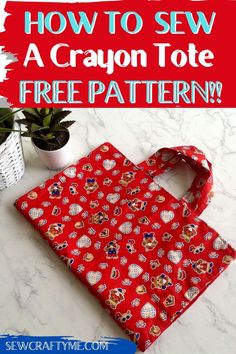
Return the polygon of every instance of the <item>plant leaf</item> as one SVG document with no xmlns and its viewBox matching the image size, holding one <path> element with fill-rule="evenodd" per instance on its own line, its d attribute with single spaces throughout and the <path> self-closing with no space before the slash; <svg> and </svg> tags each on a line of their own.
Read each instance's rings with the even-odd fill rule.
<svg viewBox="0 0 236 354">
<path fill-rule="evenodd" d="M 13 112 L 13 110 L 8 108 L 0 108 L 0 125 L 1 125 L 5 122 L 7 122 L 7 125 L 10 129 L 13 125 L 14 119 L 14 115 L 18 112 L 22 110 L 23 109 L 19 109 Z"/>
<path fill-rule="evenodd" d="M 40 131 L 41 130 L 48 129 L 48 127 L 43 127 L 35 123 L 33 123 L 32 122 L 31 127 L 32 132 Z"/>
<path fill-rule="evenodd" d="M 0 108 L 0 117 L 3 117 L 9 114 L 12 114 L 12 110 L 9 108 Z"/>
<path fill-rule="evenodd" d="M 34 134 L 30 132 L 26 131 L 27 132 L 24 132 L 20 135 L 23 137 L 32 137 L 30 138 L 34 137 Z"/>
<path fill-rule="evenodd" d="M 25 125 L 31 125 L 29 124 L 34 122 L 29 122 L 29 120 L 25 119 L 19 119 L 15 121 L 17 122 L 17 123 Z"/>
<path fill-rule="evenodd" d="M 51 120 L 52 118 L 52 114 L 50 114 L 46 116 L 43 118 L 43 126 L 46 127 L 50 127 Z"/>
<path fill-rule="evenodd" d="M 27 111 L 25 110 L 22 112 L 25 117 L 25 119 L 29 121 L 29 123 L 35 123 L 40 125 L 42 124 L 42 120 L 41 117 L 30 113 Z"/>
<path fill-rule="evenodd" d="M 26 112 L 30 114 L 31 115 L 38 117 L 38 113 L 37 109 L 31 108 L 24 108 L 23 113 Z"/>
<path fill-rule="evenodd" d="M 4 128 L 0 127 L 0 132 L 21 132 L 21 130 L 17 130 L 9 128 Z"/>
<path fill-rule="evenodd" d="M 63 110 L 61 111 L 60 111 L 54 114 L 53 117 L 51 124 L 51 126 L 55 127 L 57 125 L 72 112 L 68 110 Z"/>
<path fill-rule="evenodd" d="M 13 116 L 12 110 L 8 108 L 0 108 L 0 124 L 4 124 L 2 123 L 6 120 L 8 120 L 8 118 Z"/>
<path fill-rule="evenodd" d="M 65 122 L 61 122 L 60 125 L 61 126 L 65 128 L 68 128 L 76 122 L 74 121 L 63 121 Z"/>
<path fill-rule="evenodd" d="M 46 139 L 54 139 L 55 137 L 54 133 L 52 132 L 48 133 L 46 136 L 45 134 Z"/>
<path fill-rule="evenodd" d="M 9 131 L 11 130 L 8 128 L 0 127 L 0 133 L 10 132 Z"/>
</svg>

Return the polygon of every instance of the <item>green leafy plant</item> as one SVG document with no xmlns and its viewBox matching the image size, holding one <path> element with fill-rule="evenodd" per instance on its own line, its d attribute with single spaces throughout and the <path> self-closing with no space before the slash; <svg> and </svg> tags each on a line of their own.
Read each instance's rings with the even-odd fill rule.
<svg viewBox="0 0 236 354">
<path fill-rule="evenodd" d="M 0 145 L 5 141 L 10 133 L 13 129 L 14 119 L 14 114 L 17 112 L 13 112 L 13 110 L 9 108 L 0 108 Z"/>
<path fill-rule="evenodd" d="M 72 111 L 55 108 L 32 108 L 20 109 L 14 112 L 10 109 L 0 108 L 0 137 L 4 140 L 11 131 L 20 132 L 22 137 L 27 137 L 31 138 L 36 146 L 44 150 L 51 151 L 56 150 L 64 146 L 69 139 L 69 133 L 68 129 L 75 121 L 64 120 Z M 24 129 L 17 130 L 13 128 L 14 114 L 20 111 L 22 111 L 24 118 L 16 120 L 19 125 L 24 127 Z"/>
<path fill-rule="evenodd" d="M 69 139 L 69 133 L 68 128 L 76 121 L 63 121 L 72 111 L 54 108 L 27 108 L 22 111 L 24 118 L 16 121 L 27 129 L 20 134 L 24 137 L 31 137 L 36 146 L 44 150 L 56 150 L 60 148 L 66 144 Z"/>
</svg>

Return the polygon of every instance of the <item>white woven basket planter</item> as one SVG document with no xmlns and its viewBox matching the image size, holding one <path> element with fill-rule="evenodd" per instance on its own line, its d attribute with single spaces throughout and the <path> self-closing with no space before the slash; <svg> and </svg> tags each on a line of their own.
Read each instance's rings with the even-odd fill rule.
<svg viewBox="0 0 236 354">
<path fill-rule="evenodd" d="M 0 145 L 0 190 L 7 188 L 15 184 L 20 180 L 23 175 L 25 170 L 25 166 L 21 140 L 20 133 L 16 132 L 12 132 L 8 137 L 4 143 Z M 15 129 L 19 129 L 18 123 L 15 123 L 14 126 Z"/>
</svg>

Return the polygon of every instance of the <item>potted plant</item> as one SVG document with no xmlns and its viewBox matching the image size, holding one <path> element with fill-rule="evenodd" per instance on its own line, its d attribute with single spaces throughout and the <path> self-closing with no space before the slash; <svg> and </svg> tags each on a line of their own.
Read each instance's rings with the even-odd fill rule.
<svg viewBox="0 0 236 354">
<path fill-rule="evenodd" d="M 70 135 L 68 128 L 76 121 L 63 121 L 72 111 L 54 108 L 27 108 L 22 111 L 24 118 L 16 121 L 22 126 L 23 125 L 26 129 L 21 134 L 22 137 L 30 137 L 37 153 L 46 166 L 50 169 L 55 170 L 63 169 L 70 161 L 71 156 L 69 147 Z"/>
<path fill-rule="evenodd" d="M 11 186 L 18 182 L 24 174 L 25 168 L 22 146 L 21 138 L 20 133 L 19 126 L 15 118 L 16 113 L 20 110 L 14 112 L 9 108 L 0 108 L 0 191 Z"/>
</svg>

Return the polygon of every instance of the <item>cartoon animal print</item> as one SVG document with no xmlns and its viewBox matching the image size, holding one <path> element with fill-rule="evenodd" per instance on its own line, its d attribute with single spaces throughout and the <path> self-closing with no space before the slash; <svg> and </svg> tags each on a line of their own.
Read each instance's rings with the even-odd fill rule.
<svg viewBox="0 0 236 354">
<path fill-rule="evenodd" d="M 98 183 L 97 182 L 96 178 L 87 178 L 86 183 L 84 187 L 84 188 L 87 192 L 89 194 L 94 193 L 99 187 Z"/>
<path fill-rule="evenodd" d="M 84 165 L 83 164 L 82 170 L 86 171 L 91 172 L 93 169 L 92 165 L 89 163 Z"/>
<path fill-rule="evenodd" d="M 175 296 L 170 294 L 170 295 L 167 296 L 163 303 L 166 308 L 171 307 L 175 305 Z"/>
<path fill-rule="evenodd" d="M 157 259 L 155 260 L 150 260 L 150 268 L 153 270 L 157 269 L 161 265 L 159 260 Z"/>
<path fill-rule="evenodd" d="M 128 241 L 126 245 L 126 248 L 129 253 L 132 254 L 136 252 L 136 250 L 134 246 L 135 242 L 135 240 L 131 239 L 129 240 Z"/>
<path fill-rule="evenodd" d="M 182 232 L 180 236 L 185 242 L 189 243 L 193 237 L 197 235 L 197 230 L 198 226 L 193 224 L 188 224 L 183 227 Z"/>
<path fill-rule="evenodd" d="M 183 214 L 182 212 L 183 217 L 188 217 L 191 213 L 190 209 L 188 208 L 186 204 L 185 203 L 183 210 Z"/>
<path fill-rule="evenodd" d="M 112 184 L 112 180 L 109 178 L 105 178 L 103 182 L 103 185 L 108 186 L 110 186 Z"/>
<path fill-rule="evenodd" d="M 196 246 L 192 245 L 189 247 L 189 251 L 193 253 L 194 254 L 198 254 L 204 251 L 205 249 L 205 247 L 203 243 L 199 244 L 201 245 Z"/>
<path fill-rule="evenodd" d="M 114 280 L 118 279 L 120 276 L 120 272 L 118 268 L 117 270 L 114 266 L 111 271 L 110 278 Z"/>
<path fill-rule="evenodd" d="M 78 194 L 77 187 L 78 189 L 78 184 L 76 183 L 72 183 L 70 186 L 69 190 L 71 195 L 77 195 Z"/>
<path fill-rule="evenodd" d="M 147 161 L 147 165 L 150 167 L 155 165 L 156 161 L 155 159 L 148 159 Z"/>
<path fill-rule="evenodd" d="M 130 209 L 134 212 L 139 211 L 144 211 L 146 208 L 147 204 L 146 200 L 145 202 L 137 198 L 134 199 L 130 201 L 128 201 L 128 205 Z"/>
<path fill-rule="evenodd" d="M 99 224 L 99 225 L 109 220 L 108 215 L 104 212 L 98 212 L 98 213 L 91 215 L 89 219 L 89 223 Z"/>
<path fill-rule="evenodd" d="M 160 335 L 161 331 L 159 327 L 155 325 L 154 325 L 150 328 L 149 332 L 151 335 L 156 337 Z"/>
<path fill-rule="evenodd" d="M 106 304 L 109 305 L 112 309 L 116 309 L 119 304 L 123 301 L 125 300 L 125 292 L 127 291 L 121 288 L 114 288 L 109 291 L 109 297 L 106 301 Z"/>
<path fill-rule="evenodd" d="M 60 223 L 53 223 L 55 224 L 51 224 L 48 229 L 46 233 L 44 234 L 51 240 L 52 240 L 57 237 L 63 233 L 63 231 L 64 227 L 66 226 Z"/>
<path fill-rule="evenodd" d="M 99 233 L 99 237 L 101 238 L 105 238 L 109 237 L 109 233 L 110 233 L 109 229 L 106 228 L 104 229 Z"/>
<path fill-rule="evenodd" d="M 170 242 L 173 237 L 173 235 L 169 234 L 171 233 L 165 232 L 162 237 L 162 240 L 166 242 Z"/>
<path fill-rule="evenodd" d="M 234 258 L 233 257 L 229 255 L 225 255 L 222 260 L 222 263 L 229 265 L 233 262 Z"/>
<path fill-rule="evenodd" d="M 129 329 L 125 329 L 125 334 L 129 336 L 135 344 L 137 344 L 139 339 L 140 339 L 140 334 L 139 332 L 135 332 Z"/>
<path fill-rule="evenodd" d="M 53 245 L 55 249 L 55 250 L 60 251 L 68 247 L 68 243 L 69 242 L 65 241 L 61 243 L 57 243 L 57 242 L 53 244 Z"/>
<path fill-rule="evenodd" d="M 151 278 L 151 288 L 153 289 L 157 289 L 166 290 L 168 287 L 173 285 L 172 281 L 170 277 L 163 273 L 158 276 L 154 277 Z"/>
<path fill-rule="evenodd" d="M 61 208 L 59 208 L 59 207 L 55 205 L 52 211 L 52 215 L 55 216 L 59 216 L 61 213 Z"/>
<path fill-rule="evenodd" d="M 150 224 L 150 220 L 145 216 L 140 218 L 139 218 L 138 222 L 141 224 L 147 225 Z"/>
<path fill-rule="evenodd" d="M 117 320 L 121 323 L 124 323 L 131 319 L 132 315 L 130 310 L 128 310 L 128 311 L 122 314 L 120 312 L 116 313 L 115 318 Z"/>
<path fill-rule="evenodd" d="M 157 246 L 158 242 L 155 236 L 155 233 L 153 232 L 146 232 L 145 234 L 144 232 L 143 238 L 142 245 L 145 249 L 146 252 L 151 251 Z"/>
<path fill-rule="evenodd" d="M 130 166 L 131 165 L 131 161 L 128 159 L 126 157 L 123 163 L 123 166 Z"/>
<path fill-rule="evenodd" d="M 95 201 L 90 201 L 90 208 L 94 209 L 98 207 L 99 206 L 99 202 L 97 200 Z"/>
<path fill-rule="evenodd" d="M 60 182 L 56 182 L 52 184 L 48 189 L 50 197 L 50 199 L 60 199 L 62 194 L 63 188 L 64 187 L 62 187 Z"/>
<path fill-rule="evenodd" d="M 114 215 L 117 216 L 121 215 L 122 213 L 122 208 L 118 206 L 116 206 L 114 210 Z"/>
<path fill-rule="evenodd" d="M 72 265 L 74 263 L 74 259 L 73 258 L 69 258 L 65 256 L 62 255 L 61 258 L 65 263 L 70 270 Z"/>
<path fill-rule="evenodd" d="M 105 247 L 104 249 L 106 254 L 106 258 L 109 259 L 118 259 L 118 257 L 120 246 L 118 245 L 116 240 L 112 241 L 110 241 Z"/>
<path fill-rule="evenodd" d="M 138 194 L 141 190 L 141 188 L 140 187 L 136 187 L 136 188 L 131 189 L 133 188 L 127 188 L 126 193 L 129 195 L 134 195 Z"/>
<path fill-rule="evenodd" d="M 129 186 L 127 185 L 130 184 L 133 180 L 134 182 L 135 176 L 135 174 L 137 173 L 133 172 L 125 172 L 124 174 L 123 172 L 121 179 L 119 183 L 125 187 Z"/>
<path fill-rule="evenodd" d="M 192 267 L 196 273 L 200 275 L 203 274 L 207 273 L 211 274 L 212 273 L 213 263 L 214 262 L 208 262 L 201 259 L 197 260 L 199 261 L 193 262 Z"/>
</svg>

